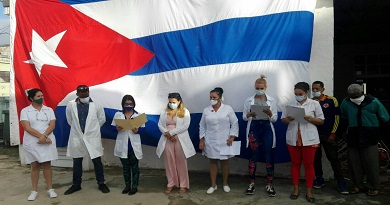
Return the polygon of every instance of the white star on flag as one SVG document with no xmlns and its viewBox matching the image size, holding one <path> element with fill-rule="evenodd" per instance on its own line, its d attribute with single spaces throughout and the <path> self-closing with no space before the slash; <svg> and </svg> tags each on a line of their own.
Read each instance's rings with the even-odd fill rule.
<svg viewBox="0 0 390 205">
<path fill-rule="evenodd" d="M 55 50 L 56 50 L 58 45 L 66 31 L 66 30 L 62 32 L 57 34 L 46 41 L 44 41 L 40 35 L 34 30 L 32 32 L 32 49 L 30 53 L 31 60 L 24 61 L 25 63 L 34 64 L 39 76 L 41 75 L 41 70 L 43 65 L 49 65 L 66 68 L 68 67 L 65 64 L 57 54 L 56 54 Z"/>
</svg>

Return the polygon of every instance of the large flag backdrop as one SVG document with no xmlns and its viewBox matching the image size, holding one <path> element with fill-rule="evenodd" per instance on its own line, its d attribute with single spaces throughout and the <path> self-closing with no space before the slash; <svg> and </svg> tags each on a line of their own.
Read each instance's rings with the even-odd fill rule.
<svg viewBox="0 0 390 205">
<path fill-rule="evenodd" d="M 168 92 L 181 92 L 183 101 L 191 113 L 190 135 L 195 147 L 198 147 L 198 127 L 203 109 L 209 105 L 209 91 L 218 86 L 224 89 L 224 103 L 232 106 L 238 116 L 240 125 L 240 134 L 238 140 L 242 141 L 242 158 L 247 156 L 245 137 L 246 122 L 242 120 L 243 104 L 246 98 L 254 94 L 254 81 L 262 74 L 267 75 L 268 86 L 267 93 L 277 99 L 280 112 L 284 104 L 293 97 L 293 85 L 300 81 L 310 82 L 309 64 L 313 31 L 315 0 L 169 0 L 165 1 L 157 0 L 14 0 L 11 4 L 11 36 L 13 56 L 12 60 L 10 117 L 11 125 L 11 143 L 15 145 L 22 141 L 23 131 L 18 123 L 20 110 L 29 104 L 25 91 L 36 86 L 44 90 L 45 104 L 53 108 L 57 118 L 55 133 L 58 147 L 67 146 L 69 126 L 66 122 L 65 109 L 66 103 L 76 98 L 75 91 L 77 85 L 86 84 L 90 86 L 90 94 L 93 100 L 103 105 L 105 109 L 107 121 L 102 130 L 104 138 L 115 139 L 116 133 L 109 127 L 114 113 L 121 109 L 121 99 L 126 93 L 135 97 L 137 111 L 146 113 L 148 118 L 146 133 L 142 137 L 142 144 L 156 146 L 160 135 L 157 125 L 159 114 L 166 106 Z M 285 145 L 285 135 L 286 127 L 278 120 L 275 125 L 277 135 L 276 162 L 284 162 L 290 160 Z"/>
</svg>

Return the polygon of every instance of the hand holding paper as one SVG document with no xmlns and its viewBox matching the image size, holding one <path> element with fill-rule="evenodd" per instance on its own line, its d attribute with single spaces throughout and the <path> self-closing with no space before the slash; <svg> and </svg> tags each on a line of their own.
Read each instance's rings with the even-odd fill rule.
<svg viewBox="0 0 390 205">
<path fill-rule="evenodd" d="M 306 122 L 305 118 L 304 120 L 305 115 L 305 111 L 304 108 L 295 107 L 291 106 L 286 106 L 287 117 L 288 116 L 289 116 L 293 118 L 295 122 Z"/>
<path fill-rule="evenodd" d="M 138 128 L 140 127 L 147 122 L 147 119 L 145 113 L 142 114 L 132 119 L 115 119 L 115 123 L 124 130 L 133 130 L 134 128 Z"/>
<path fill-rule="evenodd" d="M 252 111 L 250 112 L 255 112 L 255 114 L 254 118 L 261 119 L 267 118 L 270 116 L 267 113 L 269 109 L 269 113 L 270 111 L 270 106 L 251 105 L 250 110 Z"/>
<path fill-rule="evenodd" d="M 220 148 L 220 154 L 223 155 L 240 155 L 240 153 L 241 141 L 233 141 L 231 146 L 229 146 L 226 144 L 222 144 Z"/>
</svg>

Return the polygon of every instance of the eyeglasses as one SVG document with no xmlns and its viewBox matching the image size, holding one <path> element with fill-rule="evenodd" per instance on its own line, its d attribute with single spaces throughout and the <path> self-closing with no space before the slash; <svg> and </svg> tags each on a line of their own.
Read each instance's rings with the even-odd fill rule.
<svg viewBox="0 0 390 205">
<path fill-rule="evenodd" d="M 49 121 L 49 119 L 46 113 L 44 112 L 37 112 L 36 116 L 36 120 L 39 121 L 45 122 Z M 43 113 L 44 115 L 44 116 L 41 114 L 39 113 Z"/>
<path fill-rule="evenodd" d="M 85 86 L 81 86 L 83 87 L 79 87 L 78 86 L 77 91 L 89 91 L 89 88 Z"/>
</svg>

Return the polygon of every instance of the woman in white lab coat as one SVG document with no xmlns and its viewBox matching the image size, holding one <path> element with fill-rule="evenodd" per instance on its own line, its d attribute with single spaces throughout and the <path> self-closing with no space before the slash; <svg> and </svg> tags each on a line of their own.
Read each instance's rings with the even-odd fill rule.
<svg viewBox="0 0 390 205">
<path fill-rule="evenodd" d="M 20 121 L 24 130 L 23 145 L 25 160 L 26 164 L 31 164 L 31 172 L 32 190 L 28 198 L 29 201 L 34 201 L 38 195 L 37 189 L 40 169 L 42 166 L 44 177 L 46 182 L 48 197 L 53 198 L 58 197 L 52 188 L 52 174 L 51 161 L 59 159 L 56 147 L 56 141 L 53 132 L 55 125 L 55 115 L 52 109 L 44 105 L 43 104 L 43 94 L 41 90 L 37 88 L 33 88 L 28 91 L 28 100 L 32 102 L 30 105 L 21 110 Z"/>
<path fill-rule="evenodd" d="M 133 130 L 123 130 L 123 127 L 116 124 L 115 119 L 131 119 L 138 116 L 139 114 L 135 109 L 136 104 L 134 98 L 130 95 L 125 95 L 122 99 L 121 106 L 122 104 L 122 111 L 115 113 L 111 126 L 112 124 L 118 132 L 115 145 L 114 152 L 114 156 L 119 157 L 123 167 L 123 172 L 125 183 L 125 188 L 122 192 L 122 194 L 127 194 L 131 195 L 135 194 L 138 190 L 139 174 L 139 159 L 142 159 L 143 155 L 142 150 L 140 134 L 144 131 L 145 125 L 138 128 L 134 128 Z"/>
<path fill-rule="evenodd" d="M 220 161 L 222 170 L 223 180 L 223 190 L 228 193 L 230 190 L 228 183 L 229 168 L 228 159 L 234 156 L 229 155 L 220 155 L 220 149 L 221 145 L 226 143 L 229 147 L 238 135 L 239 128 L 238 124 L 238 120 L 233 109 L 228 105 L 222 104 L 222 100 L 223 88 L 218 87 L 210 91 L 210 101 L 211 105 L 204 109 L 200 123 L 200 128 L 199 133 L 200 141 L 199 148 L 204 151 L 202 153 L 210 159 L 210 167 L 211 187 L 207 191 L 208 194 L 212 194 L 217 188 L 216 182 L 218 161 Z"/>
<path fill-rule="evenodd" d="M 158 126 L 162 134 L 157 146 L 156 153 L 160 158 L 163 153 L 166 175 L 168 183 L 165 191 L 166 195 L 170 193 L 174 187 L 180 187 L 179 193 L 183 195 L 190 186 L 187 164 L 187 158 L 188 158 L 196 154 L 196 152 L 189 136 L 188 130 L 190 123 L 190 113 L 185 107 L 181 97 L 179 93 L 169 93 L 168 98 L 169 102 L 166 107 L 162 112 L 159 119 Z"/>
</svg>

